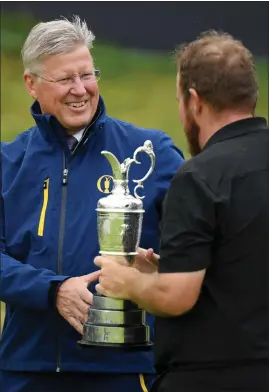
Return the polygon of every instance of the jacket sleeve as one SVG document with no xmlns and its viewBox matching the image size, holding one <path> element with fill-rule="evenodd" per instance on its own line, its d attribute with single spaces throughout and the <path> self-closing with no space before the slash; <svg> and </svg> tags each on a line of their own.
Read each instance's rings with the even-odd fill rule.
<svg viewBox="0 0 269 392">
<path fill-rule="evenodd" d="M 169 136 L 162 132 L 161 137 L 159 143 L 159 147 L 156 156 L 156 173 L 155 180 L 156 184 L 157 194 L 156 202 L 158 211 L 161 219 L 162 213 L 162 204 L 165 196 L 170 185 L 172 179 L 180 167 L 184 162 L 184 156 L 182 151 L 174 144 L 172 140 Z"/>
<path fill-rule="evenodd" d="M 1 193 L 0 204 L 0 285 L 0 301 L 8 303 L 15 306 L 29 307 L 41 310 L 45 310 L 54 305 L 49 299 L 49 294 L 52 287 L 65 280 L 70 277 L 56 275 L 54 272 L 47 269 L 37 269 L 28 264 L 25 264 L 13 258 L 6 252 L 5 239 L 5 229 L 4 206 L 3 199 Z"/>
</svg>

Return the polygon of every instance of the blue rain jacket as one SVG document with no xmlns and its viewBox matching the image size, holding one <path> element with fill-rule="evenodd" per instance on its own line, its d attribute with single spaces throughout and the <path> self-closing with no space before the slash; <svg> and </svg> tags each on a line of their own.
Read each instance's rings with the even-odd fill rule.
<svg viewBox="0 0 269 392">
<path fill-rule="evenodd" d="M 69 277 L 87 274 L 96 270 L 93 260 L 99 251 L 96 208 L 98 200 L 110 192 L 112 184 L 112 172 L 109 162 L 101 153 L 102 149 L 110 151 L 122 162 L 125 158 L 133 156 L 134 151 L 148 139 L 152 141 L 156 157 L 156 165 L 153 173 L 144 184 L 144 207 L 145 211 L 140 246 L 146 248 L 152 247 L 158 253 L 159 239 L 159 225 L 162 202 L 172 177 L 183 162 L 183 154 L 173 144 L 171 139 L 161 131 L 140 128 L 128 123 L 107 116 L 104 103 L 100 96 L 98 113 L 76 149 L 72 155 L 68 148 L 64 132 L 54 116 L 41 114 L 39 105 L 36 101 L 30 110 L 37 125 L 20 134 L 12 143 L 1 143 L 1 230 L 0 235 L 1 259 L 0 300 L 6 303 L 6 316 L 0 346 L 0 369 L 18 371 L 52 371 L 154 373 L 153 350 L 129 351 L 112 348 L 95 348 L 83 349 L 79 348 L 77 342 L 81 337 L 58 313 L 55 304 L 49 301 L 48 293 L 53 282 L 61 282 Z M 141 165 L 132 165 L 129 175 L 130 190 L 132 194 L 135 185 L 132 180 L 142 178 L 148 170 L 150 162 L 148 157 L 143 153 L 138 155 Z M 148 317 L 153 338 L 153 317 Z"/>
</svg>

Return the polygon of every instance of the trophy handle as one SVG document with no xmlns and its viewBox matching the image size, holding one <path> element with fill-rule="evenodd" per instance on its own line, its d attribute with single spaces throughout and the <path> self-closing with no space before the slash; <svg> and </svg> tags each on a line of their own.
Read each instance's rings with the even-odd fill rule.
<svg viewBox="0 0 269 392">
<path fill-rule="evenodd" d="M 138 153 L 144 152 L 150 157 L 151 163 L 150 167 L 148 171 L 142 179 L 132 181 L 138 184 L 134 187 L 134 193 L 135 197 L 142 200 L 145 196 L 140 197 L 137 193 L 137 188 L 144 188 L 143 183 L 150 175 L 154 169 L 155 163 L 155 156 L 152 143 L 150 140 L 145 141 L 143 146 L 138 147 L 133 154 L 133 158 L 129 158 L 125 159 L 123 163 L 120 164 L 118 160 L 115 155 L 110 152 L 105 150 L 101 152 L 107 159 L 112 169 L 113 175 L 114 180 L 128 181 L 128 176 L 130 167 L 132 163 L 141 164 L 136 158 Z"/>
<path fill-rule="evenodd" d="M 134 153 L 133 158 L 131 163 L 141 164 L 142 163 L 138 161 L 136 157 L 139 152 L 144 152 L 150 157 L 151 163 L 150 167 L 148 171 L 143 178 L 142 178 L 138 180 L 133 180 L 133 182 L 137 183 L 136 187 L 134 189 L 134 194 L 136 198 L 142 199 L 146 196 L 139 196 L 137 193 L 137 189 L 140 188 L 144 188 L 143 182 L 149 177 L 153 170 L 155 165 L 155 154 L 154 154 L 152 142 L 150 140 L 146 140 L 148 141 L 145 141 L 144 145 L 136 149 Z"/>
</svg>

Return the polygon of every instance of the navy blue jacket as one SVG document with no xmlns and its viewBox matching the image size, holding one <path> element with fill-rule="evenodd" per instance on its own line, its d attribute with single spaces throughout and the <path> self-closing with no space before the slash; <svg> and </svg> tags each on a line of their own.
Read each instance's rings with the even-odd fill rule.
<svg viewBox="0 0 269 392">
<path fill-rule="evenodd" d="M 37 125 L 20 134 L 12 143 L 2 143 L 1 244 L 1 265 L 0 300 L 6 302 L 6 316 L 0 346 L 0 369 L 22 371 L 135 372 L 154 373 L 152 352 L 126 352 L 111 348 L 98 348 L 80 349 L 76 343 L 82 337 L 58 313 L 55 304 L 50 301 L 48 293 L 53 282 L 60 282 L 71 276 L 80 276 L 96 270 L 93 260 L 99 251 L 97 232 L 96 208 L 98 199 L 111 189 L 111 168 L 106 158 L 101 153 L 102 149 L 110 151 L 122 162 L 126 158 L 132 156 L 136 148 L 144 144 L 144 140 L 151 139 L 156 156 L 155 170 L 144 184 L 145 199 L 143 200 L 145 211 L 140 245 L 145 248 L 152 247 L 158 252 L 159 240 L 159 222 L 162 202 L 172 177 L 184 160 L 182 154 L 174 145 L 170 139 L 164 132 L 139 128 L 131 124 L 107 116 L 102 98 L 99 99 L 99 113 L 73 155 L 69 151 L 64 133 L 60 125 L 54 117 L 41 114 L 39 105 L 36 101 L 30 109 Z M 134 187 L 133 179 L 142 178 L 149 168 L 149 158 L 144 154 L 139 154 L 142 165 L 132 165 L 129 177 L 131 194 Z M 152 327 L 153 338 L 153 318 L 148 315 L 148 321 Z"/>
</svg>

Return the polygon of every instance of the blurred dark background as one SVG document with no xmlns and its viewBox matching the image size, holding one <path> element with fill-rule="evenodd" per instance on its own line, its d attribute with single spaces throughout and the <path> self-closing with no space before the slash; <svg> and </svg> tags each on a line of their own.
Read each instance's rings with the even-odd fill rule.
<svg viewBox="0 0 269 392">
<path fill-rule="evenodd" d="M 90 27 L 99 39 L 127 47 L 158 50 L 173 50 L 175 46 L 183 41 L 193 40 L 202 30 L 215 29 L 226 31 L 243 41 L 246 46 L 258 56 L 265 56 L 268 52 L 268 2 L 237 2 L 233 1 L 229 2 L 184 2 L 180 1 L 172 2 L 167 1 L 155 2 L 149 2 L 145 1 L 139 2 L 128 1 L 124 2 L 111 1 L 107 2 L 102 1 L 74 2 L 41 2 L 20 2 L 2 2 L 2 11 L 27 12 L 44 21 L 62 16 L 70 17 L 74 14 L 78 14 L 88 22 Z"/>
</svg>

